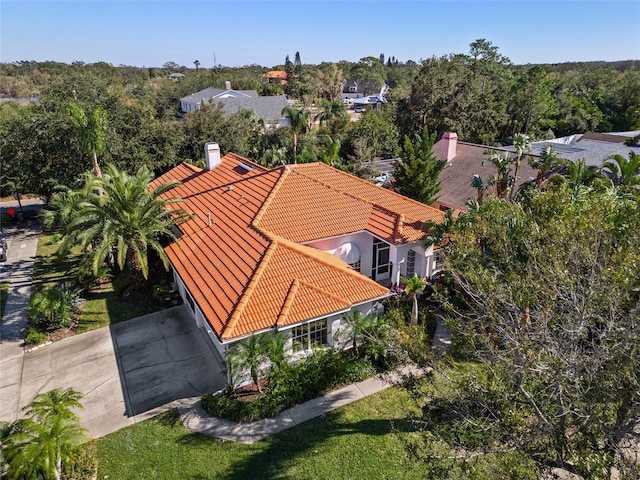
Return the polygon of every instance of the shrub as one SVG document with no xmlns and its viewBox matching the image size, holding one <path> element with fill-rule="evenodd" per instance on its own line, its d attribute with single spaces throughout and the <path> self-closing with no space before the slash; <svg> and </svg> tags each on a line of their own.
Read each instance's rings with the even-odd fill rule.
<svg viewBox="0 0 640 480">
<path fill-rule="evenodd" d="M 48 338 L 47 334 L 39 331 L 34 327 L 29 327 L 25 340 L 25 344 L 29 346 L 34 346 L 42 344 L 47 342 Z"/>
<path fill-rule="evenodd" d="M 94 443 L 90 443 L 79 447 L 72 455 L 69 463 L 63 463 L 62 476 L 65 480 L 90 480 L 96 478 L 96 475 L 98 464 L 96 453 L 96 448 Z"/>
<path fill-rule="evenodd" d="M 419 310 L 419 323 L 423 324 L 426 332 L 431 340 L 433 339 L 437 326 L 437 318 L 430 306 L 426 305 L 422 305 Z"/>
<path fill-rule="evenodd" d="M 293 365 L 287 370 L 286 375 L 267 389 L 265 394 L 258 395 L 250 401 L 245 401 L 225 395 L 218 396 L 206 395 L 201 400 L 204 409 L 211 415 L 241 422 L 251 422 L 256 420 L 275 416 L 284 410 L 297 404 L 321 395 L 327 391 L 343 385 L 366 379 L 375 374 L 375 370 L 368 359 L 355 356 L 352 352 L 341 352 L 330 349 L 319 350 L 314 351 L 298 363 Z"/>
<path fill-rule="evenodd" d="M 43 290 L 34 294 L 31 300 L 28 310 L 29 319 L 42 331 L 51 330 L 66 326 L 71 323 L 73 309 L 77 298 L 76 294 L 67 289 L 65 285 L 61 285 L 56 287 Z"/>
<path fill-rule="evenodd" d="M 62 235 L 59 233 L 54 233 L 50 238 L 48 242 L 49 245 L 55 245 L 61 242 L 62 240 Z"/>
<path fill-rule="evenodd" d="M 384 314 L 390 324 L 396 327 L 402 327 L 410 322 L 411 311 L 412 305 L 410 300 L 406 297 L 398 297 L 387 300 L 384 305 L 385 309 Z"/>
</svg>

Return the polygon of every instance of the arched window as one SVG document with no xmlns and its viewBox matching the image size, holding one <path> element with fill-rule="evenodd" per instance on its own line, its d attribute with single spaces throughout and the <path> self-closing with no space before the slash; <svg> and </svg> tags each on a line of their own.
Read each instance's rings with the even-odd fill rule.
<svg viewBox="0 0 640 480">
<path fill-rule="evenodd" d="M 333 254 L 348 264 L 355 270 L 360 272 L 361 264 L 361 257 L 359 248 L 355 244 L 350 242 L 346 242 L 338 247 Z"/>
</svg>

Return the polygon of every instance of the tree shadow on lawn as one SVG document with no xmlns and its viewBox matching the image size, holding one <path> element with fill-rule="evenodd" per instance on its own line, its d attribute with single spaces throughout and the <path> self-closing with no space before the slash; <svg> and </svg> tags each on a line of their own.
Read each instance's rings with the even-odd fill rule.
<svg viewBox="0 0 640 480">
<path fill-rule="evenodd" d="M 76 256 L 69 256 L 64 259 L 58 259 L 56 255 L 37 259 L 34 267 L 33 278 L 33 286 L 34 290 L 40 290 L 46 287 L 50 287 L 64 283 L 75 284 L 78 274 L 78 260 Z"/>
<path fill-rule="evenodd" d="M 234 466 L 230 467 L 228 473 L 219 479 L 226 480 L 243 480 L 250 479 L 254 480 L 280 478 L 288 478 L 285 474 L 288 469 L 295 465 L 296 458 L 302 456 L 310 456 L 309 452 L 321 447 L 329 438 L 354 434 L 374 436 L 384 436 L 392 433 L 416 431 L 408 418 L 374 419 L 365 419 L 358 421 L 345 420 L 339 412 L 328 412 L 325 418 L 319 417 L 312 419 L 293 428 L 246 447 L 247 448 L 255 447 L 258 452 Z M 180 443 L 193 446 L 202 445 L 203 436 L 198 434 L 192 434 L 181 437 Z M 221 442 L 228 445 L 228 441 L 223 441 L 209 437 L 204 437 L 210 442 Z M 342 474 L 335 470 L 336 478 L 340 478 Z M 265 443 L 269 444 L 267 448 L 259 448 Z M 192 480 L 198 480 L 200 476 L 192 476 Z M 369 451 L 366 455 L 375 455 Z"/>
</svg>

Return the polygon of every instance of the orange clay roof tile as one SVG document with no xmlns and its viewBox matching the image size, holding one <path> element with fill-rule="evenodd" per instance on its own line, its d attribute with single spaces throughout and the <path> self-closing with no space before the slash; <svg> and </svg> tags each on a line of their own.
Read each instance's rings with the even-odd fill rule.
<svg viewBox="0 0 640 480">
<path fill-rule="evenodd" d="M 268 170 L 236 154 L 227 154 L 211 172 L 186 164 L 179 165 L 154 181 L 152 187 L 173 179 L 183 183 L 165 194 L 166 198 L 178 197 L 185 201 L 171 208 L 183 208 L 195 215 L 179 226 L 183 236 L 166 248 L 170 261 L 214 331 L 224 342 L 269 328 L 287 326 L 347 309 L 353 305 L 386 296 L 389 290 L 352 269 L 348 265 L 329 253 L 299 243 L 364 230 L 393 243 L 404 243 L 419 239 L 425 234 L 421 224 L 427 220 L 440 220 L 442 213 L 323 164 L 290 165 Z M 240 163 L 251 167 L 252 171 L 239 167 Z"/>
</svg>

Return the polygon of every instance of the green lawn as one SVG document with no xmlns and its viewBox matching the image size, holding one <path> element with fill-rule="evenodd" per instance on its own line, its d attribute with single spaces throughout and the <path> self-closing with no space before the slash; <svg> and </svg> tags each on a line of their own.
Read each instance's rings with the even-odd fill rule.
<svg viewBox="0 0 640 480">
<path fill-rule="evenodd" d="M 77 333 L 84 332 L 136 317 L 144 313 L 133 305 L 123 302 L 118 298 L 116 290 L 111 282 L 108 282 L 92 292 L 82 292 L 81 295 L 86 301 L 83 307 Z M 59 260 L 56 254 L 59 244 L 54 242 L 55 238 L 52 234 L 42 233 L 39 240 L 33 278 L 33 289 L 36 291 L 63 283 L 75 284 L 77 278 L 79 254 L 75 252 Z"/>
<path fill-rule="evenodd" d="M 219 440 L 190 432 L 183 428 L 175 410 L 111 434 L 97 441 L 99 468 L 98 478 L 121 479 L 220 479 L 224 480 L 267 479 L 424 479 L 424 466 L 411 460 L 406 452 L 405 443 L 413 434 L 404 416 L 419 413 L 418 405 L 402 390 L 394 387 L 329 413 L 324 419 L 317 418 L 265 440 L 249 445 Z"/>
<path fill-rule="evenodd" d="M 0 321 L 2 321 L 4 315 L 4 311 L 7 299 L 10 283 L 7 281 L 3 281 L 1 282 L 0 283 Z"/>
</svg>

